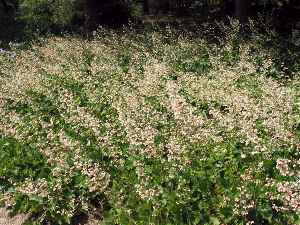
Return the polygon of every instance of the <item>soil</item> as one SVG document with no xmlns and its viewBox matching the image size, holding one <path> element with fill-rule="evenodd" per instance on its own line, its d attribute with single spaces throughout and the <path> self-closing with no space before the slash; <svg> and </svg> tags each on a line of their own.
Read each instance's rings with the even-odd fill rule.
<svg viewBox="0 0 300 225">
<path fill-rule="evenodd" d="M 17 216 L 11 217 L 9 216 L 9 212 L 4 208 L 0 208 L 0 225 L 22 225 L 22 223 L 24 223 L 28 216 L 23 214 L 15 215 Z"/>
<path fill-rule="evenodd" d="M 8 210 L 5 208 L 0 208 L 0 225 L 21 225 L 25 222 L 28 217 L 28 215 L 22 214 L 17 215 L 13 217 L 10 217 L 9 214 Z M 91 217 L 91 218 L 88 217 L 83 219 L 82 218 L 77 220 L 78 221 L 74 221 L 74 225 L 99 225 L 100 223 L 100 221 Z"/>
</svg>

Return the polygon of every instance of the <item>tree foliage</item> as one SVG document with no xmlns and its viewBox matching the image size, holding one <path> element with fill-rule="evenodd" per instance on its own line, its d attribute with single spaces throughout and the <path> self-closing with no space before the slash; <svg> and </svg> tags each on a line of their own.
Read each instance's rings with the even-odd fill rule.
<svg viewBox="0 0 300 225">
<path fill-rule="evenodd" d="M 146 14 L 171 14 L 177 17 L 182 15 L 194 18 L 200 17 L 202 22 L 208 16 L 215 18 L 227 18 L 224 16 L 234 16 L 242 22 L 246 22 L 249 16 L 253 17 L 259 12 L 264 14 L 273 16 L 273 20 L 280 24 L 286 21 L 290 21 L 287 23 L 295 23 L 299 11 L 295 10 L 297 5 L 299 6 L 299 1 L 295 0 L 103 0 L 101 1 L 93 0 L 0 0 L 0 28 L 6 29 L 9 26 L 15 26 L 15 24 L 2 23 L 8 19 L 15 20 L 22 24 L 27 33 L 44 33 L 50 31 L 59 32 L 65 30 L 78 30 L 78 28 L 85 28 L 80 30 L 90 31 L 96 29 L 99 25 L 106 24 L 115 26 L 127 23 L 131 19 L 141 19 Z M 20 25 L 19 27 L 14 29 L 20 29 Z M 289 17 L 290 19 L 284 18 Z"/>
<path fill-rule="evenodd" d="M 57 0 L 53 1 L 43 0 L 21 0 L 19 8 L 20 14 L 20 19 L 26 21 L 26 23 L 30 29 L 35 29 L 39 30 L 43 32 L 47 31 L 52 28 L 59 28 L 64 27 L 70 24 L 73 17 L 74 16 L 73 12 L 75 2 L 71 0 Z"/>
</svg>

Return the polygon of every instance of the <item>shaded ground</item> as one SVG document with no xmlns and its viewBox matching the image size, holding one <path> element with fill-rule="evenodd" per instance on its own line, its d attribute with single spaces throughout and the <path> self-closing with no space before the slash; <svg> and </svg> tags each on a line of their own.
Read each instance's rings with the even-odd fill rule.
<svg viewBox="0 0 300 225">
<path fill-rule="evenodd" d="M 20 214 L 16 216 L 12 217 L 9 216 L 9 212 L 4 208 L 0 208 L 0 225 L 22 225 L 26 220 L 28 216 L 23 214 Z M 86 218 L 82 219 L 82 218 L 75 222 L 75 224 L 80 225 L 84 225 L 82 224 L 89 225 L 96 225 L 100 222 L 95 219 L 91 218 Z"/>
<path fill-rule="evenodd" d="M 4 208 L 0 208 L 0 225 L 21 225 L 26 220 L 27 216 L 23 214 L 21 214 L 11 218 L 9 215 L 8 211 Z"/>
</svg>

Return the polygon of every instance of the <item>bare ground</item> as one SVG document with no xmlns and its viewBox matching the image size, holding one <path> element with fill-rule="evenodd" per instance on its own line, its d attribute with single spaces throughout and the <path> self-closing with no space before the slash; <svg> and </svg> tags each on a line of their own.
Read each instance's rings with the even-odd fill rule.
<svg viewBox="0 0 300 225">
<path fill-rule="evenodd" d="M 28 217 L 28 215 L 22 214 L 17 215 L 13 217 L 10 217 L 9 214 L 8 210 L 5 208 L 0 208 L 0 225 L 21 225 L 25 222 Z M 76 222 L 75 224 L 80 225 L 98 225 L 100 221 L 92 218 L 86 218 L 85 220 Z"/>
<path fill-rule="evenodd" d="M 13 217 L 10 217 L 8 211 L 4 208 L 0 208 L 0 225 L 22 225 L 27 218 L 29 216 L 23 215 L 25 214 L 20 214 Z"/>
</svg>

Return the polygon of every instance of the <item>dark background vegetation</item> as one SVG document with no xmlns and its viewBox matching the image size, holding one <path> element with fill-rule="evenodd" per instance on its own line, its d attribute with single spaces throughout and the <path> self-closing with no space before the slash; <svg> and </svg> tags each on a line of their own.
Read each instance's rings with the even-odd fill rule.
<svg viewBox="0 0 300 225">
<path fill-rule="evenodd" d="M 300 15 L 300 1 L 296 0 L 143 0 L 47 0 L 0 0 L 0 41 L 8 40 L 25 39 L 33 36 L 47 33 L 75 32 L 85 34 L 96 29 L 99 25 L 117 28 L 131 21 L 136 25 L 142 25 L 151 22 L 169 23 L 174 25 L 178 25 L 179 21 L 186 24 L 187 29 L 190 24 L 201 23 L 209 21 L 220 20 L 227 21 L 228 16 L 237 18 L 243 23 L 247 21 L 248 17 L 255 18 L 259 18 L 263 21 L 269 21 L 268 26 L 274 26 L 278 31 L 287 35 L 291 34 L 292 30 L 300 29 L 299 19 Z"/>
</svg>

